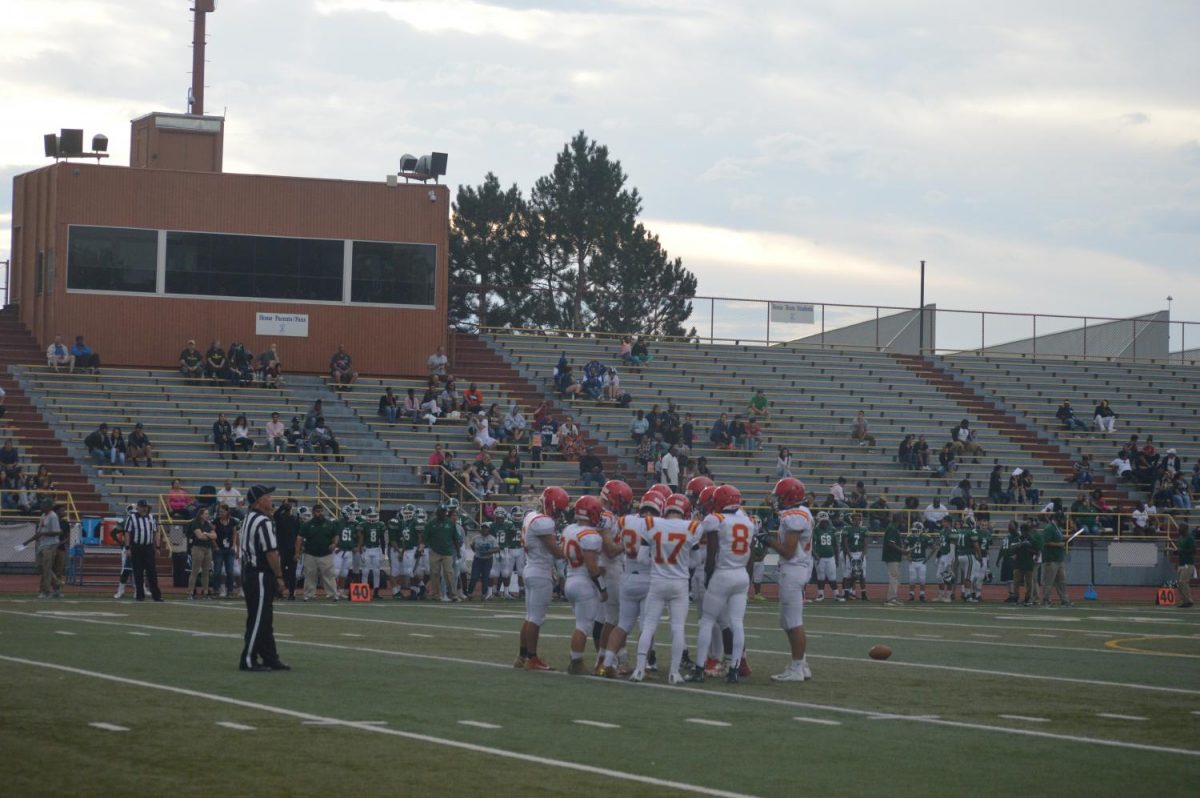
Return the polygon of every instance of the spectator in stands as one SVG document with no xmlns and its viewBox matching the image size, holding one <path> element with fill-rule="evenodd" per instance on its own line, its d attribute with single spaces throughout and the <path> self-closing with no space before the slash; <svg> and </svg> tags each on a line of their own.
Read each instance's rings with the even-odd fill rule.
<svg viewBox="0 0 1200 798">
<path fill-rule="evenodd" d="M 229 383 L 239 387 L 252 385 L 254 381 L 254 358 L 241 342 L 233 342 L 227 354 L 227 358 L 229 366 Z"/>
<path fill-rule="evenodd" d="M 607 481 L 603 472 L 603 464 L 599 457 L 594 453 L 594 449 L 588 446 L 579 461 L 579 472 L 580 484 L 586 494 L 590 489 L 593 485 L 598 491 Z"/>
<path fill-rule="evenodd" d="M 267 446 L 272 453 L 270 459 L 274 460 L 283 461 L 288 442 L 285 427 L 281 420 L 278 412 L 272 412 L 269 422 L 265 426 L 265 433 Z"/>
<path fill-rule="evenodd" d="M 691 413 L 686 413 L 680 429 L 680 451 L 684 453 L 690 453 L 695 444 L 695 424 Z"/>
<path fill-rule="evenodd" d="M 55 372 L 59 371 L 61 366 L 67 366 L 69 373 L 73 373 L 75 365 L 75 358 L 71 353 L 69 348 L 63 344 L 61 335 L 56 335 L 54 341 L 47 349 L 47 363 Z"/>
<path fill-rule="evenodd" d="M 602 377 L 602 398 L 606 401 L 618 403 L 622 402 L 625 392 L 622 390 L 619 375 L 616 369 L 612 367 L 607 367 Z"/>
<path fill-rule="evenodd" d="M 378 416 L 384 418 L 389 424 L 396 424 L 400 409 L 400 403 L 399 399 L 395 394 L 392 387 L 388 386 L 379 400 L 377 412 Z"/>
<path fill-rule="evenodd" d="M 153 452 L 150 440 L 144 430 L 143 422 L 137 422 L 128 439 L 128 455 L 135 467 L 139 465 L 138 460 L 144 458 L 148 467 L 152 467 Z"/>
<path fill-rule="evenodd" d="M 499 478 L 510 494 L 518 494 L 523 483 L 522 464 L 517 448 L 513 445 L 508 451 L 499 468 Z"/>
<path fill-rule="evenodd" d="M 1138 535 L 1145 535 L 1149 533 L 1149 524 L 1150 514 L 1145 503 L 1141 501 L 1137 501 L 1134 509 L 1130 514 L 1132 525 L 1132 533 Z"/>
<path fill-rule="evenodd" d="M 557 437 L 558 425 L 552 415 L 545 415 L 536 425 L 534 433 L 536 437 L 540 439 L 541 448 L 547 449 L 557 443 Z"/>
<path fill-rule="evenodd" d="M 975 462 L 978 462 L 978 456 L 986 454 L 982 446 L 975 441 L 975 431 L 969 428 L 969 420 L 964 419 L 951 431 L 951 440 L 954 446 L 956 454 L 966 454 L 976 458 Z"/>
<path fill-rule="evenodd" d="M 630 425 L 630 433 L 632 440 L 639 445 L 649 432 L 649 423 L 645 416 L 645 412 L 639 409 L 635 412 Z"/>
<path fill-rule="evenodd" d="M 343 462 L 340 452 L 340 445 L 331 429 L 326 425 L 325 419 L 322 415 L 316 419 L 316 424 L 309 436 L 309 443 L 314 454 L 325 455 L 329 453 L 334 453 L 336 462 Z"/>
<path fill-rule="evenodd" d="M 751 418 L 745 422 L 744 429 L 744 444 L 745 448 L 751 451 L 757 451 L 761 450 L 762 444 L 761 435 L 762 431 L 757 419 Z"/>
<path fill-rule="evenodd" d="M 559 450 L 565 460 L 570 461 L 576 461 L 581 457 L 582 445 L 580 440 L 581 432 L 571 416 L 567 416 L 557 431 Z"/>
<path fill-rule="evenodd" d="M 1040 493 L 1039 489 L 1034 487 L 1034 476 L 1029 468 L 1021 469 L 1019 480 L 1028 502 L 1035 504 L 1039 503 Z"/>
<path fill-rule="evenodd" d="M 17 474 L 21 469 L 19 463 L 19 453 L 16 449 L 13 440 L 10 438 L 5 441 L 2 448 L 0 448 L 0 476 L 8 477 Z"/>
<path fill-rule="evenodd" d="M 71 354 L 74 358 L 75 365 L 82 369 L 90 369 L 92 374 L 98 374 L 100 363 L 99 355 L 96 353 L 85 343 L 83 335 L 77 335 L 74 343 L 71 348 Z"/>
<path fill-rule="evenodd" d="M 1098 534 L 1101 530 L 1097 521 L 1097 508 L 1088 495 L 1086 491 L 1080 491 L 1075 500 L 1071 505 L 1069 519 L 1074 523 L 1075 528 L 1089 534 Z"/>
<path fill-rule="evenodd" d="M 1109 464 L 1112 473 L 1120 479 L 1125 480 L 1132 480 L 1133 476 L 1133 469 L 1127 449 L 1122 448 Z"/>
<path fill-rule="evenodd" d="M 230 379 L 230 374 L 226 352 L 222 347 L 219 339 L 212 341 L 204 357 L 204 373 L 206 378 L 216 381 Z"/>
<path fill-rule="evenodd" d="M 949 514 L 949 510 L 941 501 L 940 496 L 935 496 L 931 503 L 925 509 L 923 515 L 925 525 L 928 530 L 937 530 L 941 529 L 943 522 Z"/>
<path fill-rule="evenodd" d="M 561 368 L 555 378 L 555 386 L 559 399 L 565 399 L 572 398 L 578 395 L 582 392 L 583 388 L 574 374 L 571 364 L 565 364 Z"/>
<path fill-rule="evenodd" d="M 695 476 L 703 476 L 711 479 L 715 483 L 717 482 L 716 478 L 712 471 L 706 456 L 701 456 L 696 459 L 694 468 Z"/>
<path fill-rule="evenodd" d="M 746 434 L 745 424 L 740 415 L 735 415 L 729 425 L 729 435 L 732 440 L 731 448 L 744 449 Z"/>
<path fill-rule="evenodd" d="M 1088 428 L 1087 424 L 1076 416 L 1069 400 L 1064 400 L 1056 411 L 1056 417 L 1063 425 L 1063 429 L 1069 431 L 1075 430 L 1086 431 Z"/>
<path fill-rule="evenodd" d="M 183 488 L 180 479 L 174 479 L 165 497 L 167 508 L 171 518 L 179 520 L 190 520 L 192 516 L 191 506 L 193 500 L 191 494 Z"/>
<path fill-rule="evenodd" d="M 1165 474 L 1169 474 L 1174 477 L 1182 474 L 1182 461 L 1177 454 L 1175 449 L 1171 448 L 1167 450 L 1166 454 L 1159 463 L 1158 467 L 1161 472 Z"/>
<path fill-rule="evenodd" d="M 503 420 L 502 426 L 507 440 L 512 444 L 518 445 L 524 442 L 528 437 L 528 425 L 525 418 L 516 402 L 512 402 L 508 411 Z M 509 450 L 515 453 L 515 448 Z"/>
<path fill-rule="evenodd" d="M 868 424 L 863 410 L 857 412 L 853 423 L 851 436 L 852 440 L 857 441 L 860 446 L 874 447 L 876 443 L 875 437 L 869 433 Z"/>
<path fill-rule="evenodd" d="M 660 432 L 660 428 L 662 413 L 659 408 L 659 404 L 654 404 L 645 417 L 648 424 L 648 433 L 652 438 Z"/>
<path fill-rule="evenodd" d="M 425 471 L 425 479 L 427 483 L 440 486 L 442 479 L 442 467 L 444 464 L 444 458 L 443 444 L 436 443 L 434 449 L 429 456 L 427 460 L 427 467 Z"/>
<path fill-rule="evenodd" d="M 913 434 L 906 434 L 900 443 L 897 450 L 897 462 L 905 469 L 915 469 L 919 467 L 916 461 L 914 449 L 915 437 Z"/>
<path fill-rule="evenodd" d="M 288 451 L 300 455 L 299 460 L 303 461 L 303 453 L 312 454 L 312 449 L 308 439 L 308 435 L 299 416 L 293 416 L 289 427 L 285 433 L 288 445 Z"/>
<path fill-rule="evenodd" d="M 27 515 L 35 514 L 40 508 L 40 502 L 36 479 L 34 476 L 30 475 L 24 479 L 23 486 L 18 502 L 18 509 L 20 513 Z"/>
<path fill-rule="evenodd" d="M 868 506 L 868 493 L 865 484 L 862 480 L 858 480 L 848 496 L 847 497 L 847 503 L 851 508 L 860 509 L 866 509 Z"/>
<path fill-rule="evenodd" d="M 6 393 L 2 387 L 0 387 L 0 418 L 4 417 L 7 411 L 5 404 L 6 400 Z"/>
<path fill-rule="evenodd" d="M 404 399 L 400 405 L 399 412 L 399 416 L 412 423 L 415 430 L 421 415 L 421 401 L 416 397 L 414 388 L 408 388 Z"/>
<path fill-rule="evenodd" d="M 119 427 L 113 427 L 110 433 L 108 444 L 108 448 L 110 461 L 117 472 L 123 475 L 123 468 L 126 462 L 128 451 L 127 443 Z"/>
<path fill-rule="evenodd" d="M 768 407 L 769 403 L 762 388 L 756 389 L 749 402 L 748 409 L 748 418 L 755 419 L 765 420 L 769 419 L 769 411 Z"/>
<path fill-rule="evenodd" d="M 437 399 L 441 414 L 449 416 L 449 414 L 460 412 L 460 404 L 457 392 L 456 383 L 453 377 L 449 377 L 446 382 L 442 384 L 441 390 L 437 394 Z"/>
<path fill-rule="evenodd" d="M 632 365 L 632 340 L 630 336 L 626 335 L 621 338 L 618 354 L 620 360 L 623 365 L 628 366 Z"/>
<path fill-rule="evenodd" d="M 997 462 L 992 468 L 992 473 L 988 475 L 988 500 L 993 504 L 1007 504 L 1013 499 L 1004 488 L 1004 467 Z"/>
<path fill-rule="evenodd" d="M 949 504 L 956 509 L 960 510 L 965 510 L 972 501 L 972 486 L 970 480 L 964 479 L 959 481 L 951 491 L 949 498 Z"/>
<path fill-rule="evenodd" d="M 777 478 L 791 477 L 792 455 L 789 448 L 781 445 L 777 449 L 777 465 L 776 474 Z"/>
<path fill-rule="evenodd" d="M 1186 482 L 1181 476 L 1175 476 L 1172 481 L 1173 494 L 1172 495 L 1172 501 L 1175 507 L 1181 509 L 1189 510 L 1193 508 L 1194 504 Z"/>
<path fill-rule="evenodd" d="M 232 430 L 233 444 L 235 449 L 239 449 L 249 455 L 255 447 L 255 443 L 252 437 L 252 431 L 245 415 L 243 414 L 237 416 L 232 426 Z"/>
<path fill-rule="evenodd" d="M 225 413 L 220 413 L 217 420 L 212 424 L 212 441 L 215 448 L 221 458 L 224 459 L 224 452 L 229 450 L 234 460 L 238 459 L 236 452 L 233 445 L 233 435 L 232 426 L 228 421 Z"/>
<path fill-rule="evenodd" d="M 497 403 L 492 403 L 488 408 L 486 414 L 490 433 L 498 442 L 502 443 L 507 440 L 507 433 L 504 427 L 504 417 L 500 411 Z"/>
<path fill-rule="evenodd" d="M 593 400 L 598 400 L 602 397 L 604 375 L 606 368 L 600 361 L 593 359 L 588 362 L 584 367 L 584 380 L 582 385 L 583 393 Z"/>
<path fill-rule="evenodd" d="M 1092 483 L 1094 478 L 1091 460 L 1089 455 L 1083 455 L 1081 459 L 1073 463 L 1073 475 L 1065 480 L 1075 484 L 1081 487 Z"/>
<path fill-rule="evenodd" d="M 717 449 L 731 449 L 733 446 L 733 439 L 730 430 L 727 413 L 722 413 L 714 423 L 709 435 L 710 441 Z"/>
<path fill-rule="evenodd" d="M 195 339 L 189 339 L 185 347 L 181 352 L 179 358 L 180 372 L 185 379 L 192 380 L 199 380 L 204 374 L 204 358 L 196 348 Z"/>
<path fill-rule="evenodd" d="M 652 361 L 652 357 L 643 338 L 640 337 L 634 340 L 631 349 L 630 365 L 636 368 L 638 368 Z"/>
<path fill-rule="evenodd" d="M 97 466 L 103 466 L 108 462 L 110 455 L 108 450 L 109 442 L 108 427 L 107 423 L 102 423 L 84 439 L 84 444 L 89 455 Z"/>
<path fill-rule="evenodd" d="M 661 475 L 661 482 L 669 487 L 673 493 L 678 493 L 680 489 L 680 466 L 677 453 L 674 447 L 670 447 L 665 454 L 662 455 L 660 463 Z"/>
<path fill-rule="evenodd" d="M 449 361 L 446 355 L 443 347 L 439 346 L 434 354 L 430 355 L 427 360 L 427 366 L 430 379 L 435 380 L 439 383 L 445 382 L 447 378 L 447 370 Z"/>
<path fill-rule="evenodd" d="M 1156 471 L 1150 456 L 1145 453 L 1146 450 L 1136 449 L 1130 451 L 1129 454 L 1132 470 L 1133 480 L 1139 484 L 1152 485 L 1156 477 Z"/>
<path fill-rule="evenodd" d="M 484 411 L 480 410 L 473 417 L 468 428 L 468 432 L 473 435 L 474 442 L 479 449 L 484 450 L 494 447 L 499 441 L 490 432 L 490 423 L 488 419 L 488 414 Z"/>
<path fill-rule="evenodd" d="M 846 500 L 845 487 L 847 481 L 844 476 L 839 476 L 835 482 L 830 486 L 828 498 L 831 506 L 841 508 L 849 507 Z"/>
<path fill-rule="evenodd" d="M 306 414 L 304 421 L 304 427 L 306 431 L 310 431 L 316 427 L 317 419 L 323 417 L 323 405 L 322 400 L 317 399 Z"/>
<path fill-rule="evenodd" d="M 330 363 L 330 377 L 337 390 L 347 390 L 357 379 L 358 373 L 354 370 L 351 357 L 345 350 L 344 345 L 339 344 L 337 350 L 331 358 Z"/>
<path fill-rule="evenodd" d="M 957 450 L 952 442 L 947 442 L 938 454 L 939 466 L 937 472 L 938 476 L 943 478 L 953 471 L 958 470 L 957 454 Z"/>
<path fill-rule="evenodd" d="M 930 455 L 929 446 L 925 435 L 921 434 L 913 446 L 913 456 L 920 470 L 931 470 L 930 463 Z"/>
<path fill-rule="evenodd" d="M 1165 474 L 1160 476 L 1153 486 L 1150 494 L 1155 505 L 1170 508 L 1175 506 L 1174 496 L 1175 492 L 1174 481 L 1170 476 Z"/>
<path fill-rule="evenodd" d="M 240 490 L 234 487 L 231 480 L 227 479 L 223 482 L 223 487 L 217 491 L 216 496 L 217 503 L 226 507 L 239 519 L 244 515 L 245 509 L 245 500 L 243 495 Z"/>
<path fill-rule="evenodd" d="M 1094 413 L 1094 424 L 1097 430 L 1107 433 L 1115 432 L 1115 421 L 1118 416 L 1112 409 L 1109 404 L 1108 400 L 1101 400 L 1096 407 Z"/>
<path fill-rule="evenodd" d="M 467 389 L 463 391 L 462 396 L 463 410 L 468 413 L 472 414 L 476 414 L 483 410 L 484 397 L 481 391 L 477 388 L 476 383 L 472 382 Z"/>
<path fill-rule="evenodd" d="M 483 497 L 489 494 L 497 492 L 500 480 L 497 470 L 487 451 L 481 451 L 478 458 L 468 466 L 466 473 L 468 482 L 476 496 Z"/>
<path fill-rule="evenodd" d="M 259 370 L 264 387 L 275 388 L 281 384 L 282 364 L 277 351 L 277 345 L 272 343 L 267 351 L 259 355 Z"/>
</svg>

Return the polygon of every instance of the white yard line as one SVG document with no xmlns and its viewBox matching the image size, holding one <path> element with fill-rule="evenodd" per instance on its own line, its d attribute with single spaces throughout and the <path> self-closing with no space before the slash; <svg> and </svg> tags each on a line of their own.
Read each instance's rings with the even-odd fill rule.
<svg viewBox="0 0 1200 798">
<path fill-rule="evenodd" d="M 1029 636 L 1032 637 L 1044 638 L 1053 639 L 1057 639 L 1058 635 L 1051 634 L 1035 633 L 1030 633 Z"/>
<path fill-rule="evenodd" d="M 581 719 L 577 719 L 573 721 L 575 724 L 604 729 L 617 729 L 621 727 L 617 724 Z"/>
<path fill-rule="evenodd" d="M 77 634 L 74 632 L 62 630 L 56 630 L 55 633 L 59 635 L 70 636 L 74 636 Z"/>
<path fill-rule="evenodd" d="M 470 720 L 459 720 L 457 724 L 466 726 L 492 730 L 501 729 L 502 726 L 495 724 L 485 722 Z"/>
<path fill-rule="evenodd" d="M 434 635 L 419 633 L 410 633 L 411 638 L 412 637 L 425 638 L 430 639 L 434 638 Z"/>
<path fill-rule="evenodd" d="M 733 725 L 727 722 L 714 720 L 703 718 L 686 718 L 685 722 L 701 725 L 716 727 L 729 727 Z"/>
<path fill-rule="evenodd" d="M 134 631 L 130 631 L 129 634 L 135 636 L 140 636 L 147 637 L 152 636 L 146 632 Z"/>
<path fill-rule="evenodd" d="M 983 633 L 973 633 L 970 635 L 974 637 L 987 638 L 1000 638 L 1000 635 Z"/>
<path fill-rule="evenodd" d="M 1149 718 L 1142 716 L 1129 715 L 1114 713 L 1102 713 L 1096 713 L 1098 718 L 1099 717 L 1118 720 L 1137 721 L 1145 721 Z"/>
<path fill-rule="evenodd" d="M 95 728 L 108 731 L 119 732 L 126 732 L 130 730 L 129 728 L 106 722 L 92 722 L 87 725 Z"/>
<path fill-rule="evenodd" d="M 843 725 L 841 721 L 817 718 L 799 716 L 795 716 L 792 720 L 808 723 L 830 726 L 838 726 Z"/>
<path fill-rule="evenodd" d="M 1050 719 L 1041 717 L 1017 715 L 1015 714 L 999 714 L 998 717 L 1016 721 L 1036 723 L 1045 723 L 1050 722 Z"/>
<path fill-rule="evenodd" d="M 219 721 L 215 724 L 224 728 L 241 731 L 252 731 L 256 730 L 256 727 L 239 723 L 227 721 Z"/>
</svg>

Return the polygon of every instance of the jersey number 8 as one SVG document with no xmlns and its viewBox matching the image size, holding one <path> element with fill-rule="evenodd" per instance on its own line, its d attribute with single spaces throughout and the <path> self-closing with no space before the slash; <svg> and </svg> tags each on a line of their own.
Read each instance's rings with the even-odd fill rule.
<svg viewBox="0 0 1200 798">
<path fill-rule="evenodd" d="M 750 530 L 746 525 L 738 523 L 732 526 L 731 530 L 732 534 L 731 550 L 734 555 L 744 555 L 750 552 Z"/>
</svg>

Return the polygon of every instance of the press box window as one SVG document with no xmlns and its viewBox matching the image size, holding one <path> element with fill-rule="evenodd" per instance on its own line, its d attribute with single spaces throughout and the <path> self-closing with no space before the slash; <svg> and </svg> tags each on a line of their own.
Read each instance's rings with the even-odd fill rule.
<svg viewBox="0 0 1200 798">
<path fill-rule="evenodd" d="M 157 245 L 158 234 L 156 230 L 75 226 L 69 226 L 68 238 L 67 284 L 69 289 L 154 293 L 156 289 Z"/>
<path fill-rule="evenodd" d="M 344 241 L 338 240 L 180 232 L 167 232 L 165 293 L 278 300 L 343 301 Z"/>
<path fill-rule="evenodd" d="M 352 255 L 351 302 L 399 305 L 434 306 L 434 284 L 436 269 L 436 246 L 428 244 L 412 244 L 354 241 Z"/>
</svg>

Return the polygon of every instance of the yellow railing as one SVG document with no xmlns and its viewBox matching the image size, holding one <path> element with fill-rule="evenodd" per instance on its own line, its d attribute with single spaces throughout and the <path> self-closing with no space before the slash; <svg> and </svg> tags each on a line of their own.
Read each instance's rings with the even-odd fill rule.
<svg viewBox="0 0 1200 798">
<path fill-rule="evenodd" d="M 358 496 L 322 463 L 317 462 L 313 464 L 315 468 L 315 485 L 316 501 L 324 506 L 331 517 L 337 517 L 343 504 L 358 501 Z"/>
</svg>

